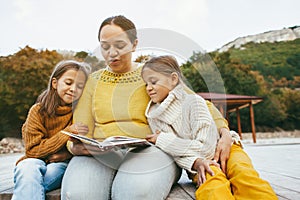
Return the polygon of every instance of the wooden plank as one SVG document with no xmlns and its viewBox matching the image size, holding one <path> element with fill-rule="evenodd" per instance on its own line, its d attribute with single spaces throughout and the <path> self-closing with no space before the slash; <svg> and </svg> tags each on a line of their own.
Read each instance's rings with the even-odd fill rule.
<svg viewBox="0 0 300 200">
<path fill-rule="evenodd" d="M 256 143 L 256 132 L 255 125 L 254 116 L 253 105 L 251 101 L 249 104 L 250 117 L 251 125 L 252 134 L 253 142 Z"/>
<path fill-rule="evenodd" d="M 178 182 L 179 185 L 185 193 L 189 194 L 188 195 L 191 199 L 195 199 L 195 195 L 196 187 L 191 181 L 188 177 L 188 176 L 185 170 L 183 170 L 182 173 L 181 177 Z"/>
<path fill-rule="evenodd" d="M 171 192 L 166 199 L 169 200 L 181 200 L 185 199 L 186 200 L 191 199 L 195 199 L 193 198 L 182 188 L 180 184 L 175 184 L 172 188 Z"/>
<path fill-rule="evenodd" d="M 0 200 L 11 200 L 12 196 L 12 193 L 0 193 Z"/>
<path fill-rule="evenodd" d="M 276 190 L 276 194 L 279 200 L 295 200 L 300 198 L 300 196 L 299 192 L 295 191 L 291 191 L 288 189 L 281 186 L 275 185 L 276 184 L 271 184 L 271 185 L 275 192 Z"/>
<path fill-rule="evenodd" d="M 294 191 L 299 193 L 300 196 L 300 190 L 299 192 L 300 186 L 300 179 L 299 179 L 295 177 L 291 177 L 287 175 L 277 173 L 269 172 L 264 170 L 260 170 L 260 175 L 263 179 L 267 179 L 270 183 L 273 183 L 273 185 L 281 186 L 291 191 Z"/>
<path fill-rule="evenodd" d="M 61 194 L 61 189 L 57 189 L 55 190 L 54 190 L 50 192 L 49 191 L 46 195 L 46 200 L 60 200 Z"/>
</svg>

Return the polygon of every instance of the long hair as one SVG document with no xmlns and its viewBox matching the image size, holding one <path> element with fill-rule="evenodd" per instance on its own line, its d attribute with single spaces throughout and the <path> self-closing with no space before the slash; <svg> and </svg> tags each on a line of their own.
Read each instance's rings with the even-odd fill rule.
<svg viewBox="0 0 300 200">
<path fill-rule="evenodd" d="M 50 117 L 51 117 L 55 116 L 55 112 L 57 108 L 59 105 L 60 99 L 57 92 L 52 86 L 52 82 L 53 78 L 59 79 L 65 72 L 71 69 L 84 72 L 87 81 L 88 76 L 91 71 L 91 67 L 86 63 L 82 62 L 78 62 L 73 60 L 66 60 L 58 63 L 55 67 L 50 77 L 47 89 L 41 93 L 37 99 L 37 103 L 40 103 L 41 107 L 39 111 L 41 115 L 46 115 Z"/>
<path fill-rule="evenodd" d="M 98 39 L 100 42 L 100 34 L 103 27 L 107 25 L 116 25 L 120 27 L 127 35 L 131 43 L 133 44 L 137 38 L 137 31 L 135 26 L 133 22 L 125 17 L 121 15 L 117 15 L 119 16 L 113 16 L 108 18 L 104 20 L 100 26 L 98 34 Z"/>
</svg>

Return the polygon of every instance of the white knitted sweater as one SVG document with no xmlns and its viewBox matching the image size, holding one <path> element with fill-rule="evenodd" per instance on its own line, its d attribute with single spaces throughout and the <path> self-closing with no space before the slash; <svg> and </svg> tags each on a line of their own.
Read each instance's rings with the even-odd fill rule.
<svg viewBox="0 0 300 200">
<path fill-rule="evenodd" d="M 183 86 L 180 84 L 172 90 L 164 101 L 160 104 L 155 104 L 151 101 L 150 101 L 146 110 L 146 116 L 148 119 L 149 124 L 152 131 L 154 134 L 157 130 L 161 131 L 156 141 L 156 145 L 168 154 L 173 156 L 177 164 L 184 169 L 188 170 L 189 172 L 193 172 L 192 167 L 194 162 L 197 158 L 212 159 L 214 155 L 219 136 L 217 129 L 209 111 L 206 103 L 204 99 L 198 95 L 194 94 L 189 94 L 184 91 Z"/>
</svg>

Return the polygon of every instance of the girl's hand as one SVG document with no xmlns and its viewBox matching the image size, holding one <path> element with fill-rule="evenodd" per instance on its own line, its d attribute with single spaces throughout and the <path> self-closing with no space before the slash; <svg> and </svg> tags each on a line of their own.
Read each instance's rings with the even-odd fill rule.
<svg viewBox="0 0 300 200">
<path fill-rule="evenodd" d="M 76 123 L 75 123 L 70 126 L 70 130 L 71 132 L 76 134 L 85 135 L 87 134 L 89 130 L 88 126 L 83 124 L 84 123 L 78 122 Z"/>
<path fill-rule="evenodd" d="M 84 143 L 77 139 L 70 137 L 70 139 L 68 140 L 72 141 L 72 144 L 70 148 L 74 156 L 75 155 L 83 155 L 87 156 L 98 155 L 104 154 L 111 150 L 112 148 L 111 149 L 107 149 L 104 151 L 99 148 L 99 147 L 92 145 Z"/>
<path fill-rule="evenodd" d="M 210 174 L 212 177 L 214 174 L 214 173 L 211 169 L 209 165 L 213 165 L 217 167 L 221 167 L 220 166 L 215 160 L 205 160 L 198 158 L 197 158 L 193 165 L 192 169 L 196 171 L 197 171 L 198 178 L 197 181 L 197 187 L 198 187 L 206 181 L 206 175 L 205 177 L 206 172 Z"/>
<path fill-rule="evenodd" d="M 71 155 L 70 152 L 65 148 L 67 147 L 63 147 L 62 149 L 55 153 L 47 157 L 46 161 L 49 163 L 57 162 L 61 162 L 69 159 L 72 157 L 72 153 Z"/>
<path fill-rule="evenodd" d="M 157 137 L 158 137 L 160 133 L 161 132 L 157 130 L 155 134 L 147 135 L 145 139 L 149 142 L 154 143 L 152 144 L 156 144 Z"/>
<path fill-rule="evenodd" d="M 221 135 L 222 135 L 218 142 L 215 154 L 214 159 L 217 163 L 220 159 L 221 167 L 222 170 L 225 174 L 226 172 L 226 164 L 230 154 L 230 151 L 232 143 L 232 137 L 228 129 L 224 128 L 222 128 L 221 131 Z"/>
</svg>

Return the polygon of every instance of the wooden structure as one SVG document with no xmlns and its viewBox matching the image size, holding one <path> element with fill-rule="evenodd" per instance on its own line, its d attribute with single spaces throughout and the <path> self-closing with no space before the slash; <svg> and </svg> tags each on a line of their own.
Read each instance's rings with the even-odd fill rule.
<svg viewBox="0 0 300 200">
<path fill-rule="evenodd" d="M 231 94 L 209 93 L 196 93 L 201 96 L 205 99 L 211 101 L 220 111 L 227 120 L 228 120 L 230 111 L 231 112 L 236 112 L 237 118 L 238 133 L 242 140 L 242 132 L 240 116 L 239 110 L 246 107 L 249 107 L 250 113 L 250 117 L 252 133 L 253 142 L 256 143 L 256 132 L 255 127 L 254 114 L 253 105 L 258 103 L 262 101 L 264 99 L 263 98 L 256 96 L 237 95 Z"/>
<path fill-rule="evenodd" d="M 300 138 L 290 138 L 290 141 L 282 140 L 286 143 L 274 142 L 274 141 L 264 144 L 244 144 L 244 148 L 252 160 L 254 166 L 262 178 L 269 182 L 276 193 L 279 200 L 299 199 L 300 195 L 300 171 L 299 173 L 300 157 L 299 151 L 300 145 Z M 13 189 L 13 172 L 15 163 L 23 154 L 0 154 L 0 200 L 11 200 Z M 195 187 L 187 177 L 186 173 L 183 173 L 178 183 L 174 185 L 166 200 L 195 200 L 194 193 L 196 189 Z M 60 189 L 59 189 L 46 193 L 46 200 L 60 200 Z"/>
</svg>

